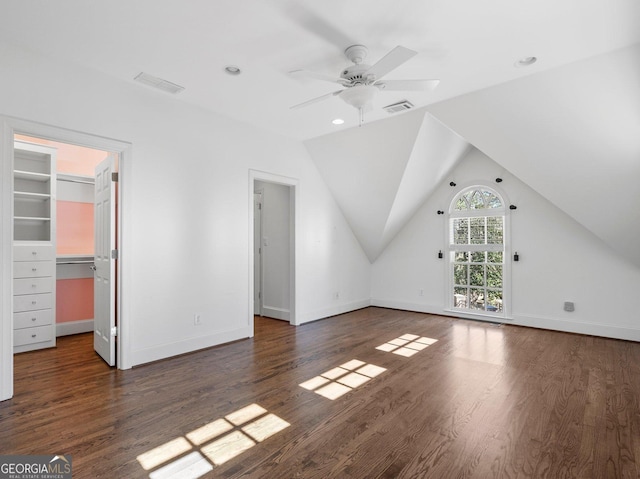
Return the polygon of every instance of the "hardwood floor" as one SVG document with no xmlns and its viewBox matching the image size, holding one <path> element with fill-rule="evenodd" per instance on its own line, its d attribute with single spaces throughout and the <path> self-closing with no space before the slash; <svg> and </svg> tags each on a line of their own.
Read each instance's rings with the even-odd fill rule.
<svg viewBox="0 0 640 479">
<path fill-rule="evenodd" d="M 256 337 L 125 371 L 110 369 L 92 351 L 91 334 L 59 338 L 58 348 L 15 355 L 15 398 L 0 404 L 0 454 L 72 454 L 74 478 L 214 477 L 235 478 L 438 478 L 541 477 L 620 478 L 640 475 L 640 344 L 630 342 L 462 320 L 377 308 L 370 308 L 296 327 L 280 321 L 256 318 Z M 408 334 L 404 348 L 395 339 Z"/>
</svg>

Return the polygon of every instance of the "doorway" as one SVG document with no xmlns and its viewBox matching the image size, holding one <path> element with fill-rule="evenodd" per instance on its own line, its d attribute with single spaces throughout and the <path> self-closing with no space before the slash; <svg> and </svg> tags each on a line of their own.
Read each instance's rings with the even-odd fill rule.
<svg viewBox="0 0 640 479">
<path fill-rule="evenodd" d="M 289 322 L 292 326 L 297 324 L 295 305 L 295 254 L 297 183 L 296 179 L 250 170 L 250 252 L 250 292 L 249 323 L 252 337 L 255 331 L 254 314 Z"/>
<path fill-rule="evenodd" d="M 62 237 L 52 230 L 51 237 L 59 239 L 53 262 L 53 291 L 55 296 L 62 294 L 66 298 L 55 311 L 55 316 L 65 320 L 54 323 L 54 337 L 93 330 L 93 312 L 86 314 L 93 301 L 92 281 L 93 273 L 89 268 L 92 264 L 93 245 L 87 246 L 87 230 L 93 231 L 93 221 L 87 226 L 86 222 L 77 221 L 81 212 L 93 211 L 93 202 L 72 200 L 87 199 L 90 190 L 93 197 L 93 165 L 83 165 L 90 169 L 82 174 L 75 172 L 62 172 L 53 183 L 50 202 L 56 204 L 52 214 L 61 229 Z M 122 180 L 123 167 L 130 156 L 130 144 L 31 122 L 1 117 L 3 149 L 0 154 L 3 176 L 0 200 L 4 212 L 11 211 L 8 217 L 3 215 L 2 234 L 3 249 L 1 262 L 10 266 L 3 269 L 3 276 L 0 282 L 3 298 L 11 297 L 14 293 L 12 273 L 15 257 L 13 242 L 17 230 L 26 228 L 15 218 L 18 214 L 13 181 L 14 174 L 13 155 L 14 139 L 34 144 L 83 149 L 101 154 L 111 151 L 119 160 L 120 173 L 118 180 Z M 9 399 L 13 394 L 14 321 L 13 301 L 3 302 L 0 341 L 0 360 L 2 364 L 2 379 L 0 383 L 0 400 Z M 122 269 L 115 274 L 117 289 L 112 310 L 119 313 L 120 323 L 114 342 L 118 347 L 117 366 L 121 370 L 129 367 L 129 350 L 127 338 L 127 324 L 122 315 Z M 118 253 L 122 259 L 122 219 L 124 215 L 118 215 L 115 223 L 119 248 Z M 117 203 L 122 206 L 123 189 L 121 184 L 116 193 Z M 64 222 L 73 226 L 80 236 L 64 229 Z M 82 296 L 77 302 L 69 298 L 69 294 Z M 66 152 L 64 160 L 70 160 Z M 91 299 L 86 297 L 91 291 Z"/>
</svg>

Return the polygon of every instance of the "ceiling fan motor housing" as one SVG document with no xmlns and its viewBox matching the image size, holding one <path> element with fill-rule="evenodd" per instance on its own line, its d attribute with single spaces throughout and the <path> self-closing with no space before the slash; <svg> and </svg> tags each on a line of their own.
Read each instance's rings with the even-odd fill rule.
<svg viewBox="0 0 640 479">
<path fill-rule="evenodd" d="M 375 81 L 375 76 L 370 74 L 368 76 L 366 73 L 371 67 L 370 65 L 360 64 L 356 64 L 347 68 L 342 71 L 340 76 L 354 84 L 369 84 Z"/>
</svg>

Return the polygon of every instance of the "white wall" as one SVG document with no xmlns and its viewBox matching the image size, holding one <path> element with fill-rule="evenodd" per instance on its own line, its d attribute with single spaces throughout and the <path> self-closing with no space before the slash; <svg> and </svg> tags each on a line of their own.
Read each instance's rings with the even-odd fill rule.
<svg viewBox="0 0 640 479">
<path fill-rule="evenodd" d="M 512 318 L 509 323 L 636 340 L 640 340 L 640 327 L 637 323 L 637 307 L 633 298 L 640 289 L 640 269 L 624 261 L 601 240 L 475 148 L 453 171 L 450 178 L 440 186 L 373 265 L 372 304 L 442 314 L 445 308 L 445 259 L 437 259 L 437 252 L 445 249 L 445 217 L 436 214 L 437 210 L 447 210 L 451 199 L 461 186 L 481 180 L 492 186 L 496 177 L 502 177 L 504 181 L 498 185 L 517 208 L 511 215 L 512 249 L 520 254 L 520 261 L 512 263 Z M 575 302 L 575 312 L 562 311 L 565 300 Z M 449 186 L 451 179 L 457 183 L 456 189 Z M 424 289 L 424 296 L 419 295 L 419 289 Z"/>
<path fill-rule="evenodd" d="M 129 282 L 124 285 L 123 301 L 131 329 L 131 366 L 250 335 L 249 258 L 253 239 L 249 237 L 249 169 L 254 169 L 299 179 L 296 245 L 296 305 L 299 323 L 369 304 L 371 267 L 301 143 L 266 133 L 235 121 L 176 101 L 171 96 L 71 65 L 61 63 L 0 43 L 0 114 L 26 119 L 132 143 L 132 160 L 123 178 L 125 202 L 122 206 L 126 251 L 123 266 Z M 339 300 L 331 299 L 340 282 L 344 284 Z M 203 325 L 194 326 L 193 314 L 201 313 Z M 8 321 L 3 309 L 3 325 Z"/>
<path fill-rule="evenodd" d="M 263 316 L 290 321 L 290 195 L 290 186 L 259 181 L 255 181 L 255 188 L 262 191 L 262 239 L 261 243 L 262 251 L 262 296 Z"/>
</svg>

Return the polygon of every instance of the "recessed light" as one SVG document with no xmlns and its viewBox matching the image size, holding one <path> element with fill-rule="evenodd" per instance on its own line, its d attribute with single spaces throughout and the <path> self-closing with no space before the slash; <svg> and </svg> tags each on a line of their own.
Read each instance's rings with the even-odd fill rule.
<svg viewBox="0 0 640 479">
<path fill-rule="evenodd" d="M 228 65 L 230 66 L 226 66 L 224 70 L 229 74 L 234 75 L 239 75 L 241 72 L 240 68 L 234 65 Z"/>
<path fill-rule="evenodd" d="M 529 66 L 533 64 L 537 61 L 537 57 L 533 56 L 528 56 L 530 57 L 524 57 L 515 62 L 514 66 L 517 67 L 525 67 Z"/>
<path fill-rule="evenodd" d="M 331 121 L 335 125 L 340 125 L 344 123 L 344 120 L 340 118 L 337 118 Z"/>
</svg>

